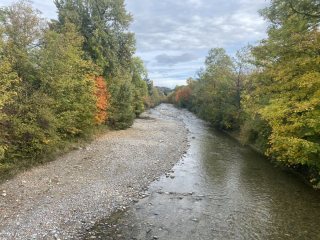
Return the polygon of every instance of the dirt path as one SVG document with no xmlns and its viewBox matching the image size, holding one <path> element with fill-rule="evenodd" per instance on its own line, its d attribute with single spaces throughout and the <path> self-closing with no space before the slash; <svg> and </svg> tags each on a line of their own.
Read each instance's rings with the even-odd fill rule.
<svg viewBox="0 0 320 240">
<path fill-rule="evenodd" d="M 139 192 L 157 177 L 171 168 L 180 158 L 187 148 L 187 130 L 180 120 L 164 120 L 161 116 L 161 112 L 156 109 L 151 112 L 145 114 L 143 119 L 137 119 L 132 128 L 122 131 L 111 132 L 89 144 L 86 148 L 74 151 L 46 165 L 35 168 L 30 171 L 21 174 L 15 178 L 0 185 L 0 239 L 65 239 L 78 238 L 97 221 L 115 211 L 144 196 L 139 196 Z M 166 113 L 177 117 L 181 112 L 169 105 L 162 105 L 157 109 L 165 108 Z"/>
</svg>

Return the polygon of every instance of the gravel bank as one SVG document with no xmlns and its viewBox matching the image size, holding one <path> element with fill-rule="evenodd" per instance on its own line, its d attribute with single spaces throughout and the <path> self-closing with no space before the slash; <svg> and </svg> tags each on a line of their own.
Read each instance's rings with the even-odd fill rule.
<svg viewBox="0 0 320 240">
<path fill-rule="evenodd" d="M 163 104 L 155 109 L 144 114 L 143 119 L 137 119 L 132 128 L 127 130 L 110 132 L 94 141 L 85 148 L 74 151 L 48 164 L 30 170 L 5 183 L 0 186 L 0 239 L 71 239 L 78 238 L 97 221 L 110 215 L 113 211 L 123 208 L 140 197 L 139 193 L 153 180 L 170 169 L 180 158 L 187 148 L 187 130 L 178 116 L 183 113 L 170 105 Z"/>
</svg>

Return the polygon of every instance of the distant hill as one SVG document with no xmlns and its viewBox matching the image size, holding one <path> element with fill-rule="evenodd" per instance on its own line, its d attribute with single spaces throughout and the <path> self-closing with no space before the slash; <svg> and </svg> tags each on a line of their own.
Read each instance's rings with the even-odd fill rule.
<svg viewBox="0 0 320 240">
<path fill-rule="evenodd" d="M 168 96 L 172 91 L 173 93 L 173 89 L 167 87 L 163 87 L 155 86 L 155 89 L 156 87 L 159 91 L 160 92 L 164 94 L 166 96 Z"/>
</svg>

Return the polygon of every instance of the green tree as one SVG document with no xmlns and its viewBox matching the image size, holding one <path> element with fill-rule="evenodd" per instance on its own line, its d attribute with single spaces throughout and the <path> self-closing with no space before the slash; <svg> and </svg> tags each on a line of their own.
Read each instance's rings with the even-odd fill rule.
<svg viewBox="0 0 320 240">
<path fill-rule="evenodd" d="M 41 90 L 53 100 L 54 104 L 52 110 L 55 117 L 56 127 L 59 134 L 62 139 L 70 137 L 81 136 L 93 127 L 94 123 L 93 119 L 96 112 L 96 102 L 94 88 L 94 77 L 99 75 L 98 69 L 91 61 L 83 59 L 84 53 L 82 49 L 83 42 L 83 38 L 78 34 L 74 25 L 67 22 L 60 32 L 48 30 L 45 34 L 43 41 L 43 45 L 39 55 L 39 76 L 41 80 Z"/>
<path fill-rule="evenodd" d="M 144 101 L 148 94 L 147 84 L 145 80 L 147 77 L 147 72 L 141 59 L 137 57 L 135 57 L 132 62 L 132 74 L 133 94 L 133 107 L 135 115 L 138 116 L 145 110 Z"/>
<path fill-rule="evenodd" d="M 132 20 L 132 16 L 126 12 L 124 0 L 103 0 L 99 1 L 91 0 L 80 0 L 76 1 L 70 0 L 56 0 L 55 2 L 58 9 L 58 21 L 51 25 L 54 29 L 62 26 L 67 22 L 74 23 L 84 38 L 83 48 L 88 58 L 93 60 L 95 64 L 102 68 L 110 93 L 109 123 L 113 126 L 129 127 L 133 122 L 134 108 L 128 106 L 133 105 L 135 87 L 134 87 L 130 76 L 132 63 L 132 56 L 135 50 L 135 42 L 134 35 L 128 31 L 129 25 Z M 116 121 L 128 121 L 117 124 Z M 122 91 L 130 91 L 128 94 Z"/>
<path fill-rule="evenodd" d="M 43 92 L 40 89 L 41 82 L 38 73 L 38 67 L 35 63 L 37 58 L 43 33 L 44 25 L 38 11 L 34 10 L 28 1 L 21 1 L 1 10 L 1 14 L 0 23 L 3 30 L 2 38 L 3 44 L 3 55 L 8 61 L 13 72 L 17 74 L 20 80 L 18 87 L 12 89 L 16 95 L 13 101 L 9 102 L 4 106 L 3 111 L 7 118 L 2 124 L 6 127 L 2 128 L 7 146 L 7 159 L 13 158 L 20 159 L 29 157 L 36 158 L 46 148 L 46 144 L 47 139 L 54 135 L 53 128 L 45 123 L 53 116 L 49 106 L 52 103 L 50 98 Z"/>
<path fill-rule="evenodd" d="M 6 162 L 21 159 L 37 159 L 45 153 L 54 149 L 66 139 L 82 136 L 94 125 L 94 115 L 96 111 L 96 98 L 94 90 L 94 78 L 101 73 L 96 66 L 89 60 L 84 60 L 83 43 L 83 38 L 78 34 L 74 25 L 67 23 L 57 31 L 45 29 L 38 12 L 32 8 L 31 4 L 24 0 L 2 10 L 1 15 L 1 24 L 3 31 L 1 42 L 1 58 L 4 60 L 0 70 L 4 83 L 1 87 L 9 93 L 3 96 L 5 103 L 1 105 L 1 135 L 6 137 L 0 141 L 6 143 Z M 14 101 L 7 100 L 14 94 Z M 19 79 L 19 84 L 14 83 L 14 79 Z M 19 19 L 19 15 L 24 16 Z"/>
<path fill-rule="evenodd" d="M 5 122 L 8 121 L 8 116 L 5 112 L 4 109 L 7 105 L 13 101 L 14 97 L 17 93 L 17 86 L 19 83 L 19 79 L 17 73 L 14 71 L 10 62 L 3 53 L 4 49 L 4 45 L 2 33 L 4 31 L 0 30 L 0 63 L 1 61 L 0 70 L 0 126 L 0 160 L 4 158 L 5 150 L 8 148 L 5 137 Z"/>
<path fill-rule="evenodd" d="M 107 77 L 118 72 L 114 69 L 124 68 L 128 69 L 130 66 L 132 55 L 135 50 L 135 43 L 134 36 L 128 29 L 132 19 L 131 15 L 126 12 L 124 0 L 76 0 L 55 0 L 58 11 L 58 21 L 53 25 L 60 26 L 68 22 L 75 24 L 83 37 L 85 39 L 83 47 L 88 56 L 103 69 L 106 77 Z"/>
<path fill-rule="evenodd" d="M 35 75 L 36 69 L 34 63 L 41 39 L 46 25 L 44 21 L 40 16 L 40 12 L 32 8 L 31 2 L 22 0 L 20 1 L 0 10 L 0 23 L 3 29 L 3 37 L 6 39 L 4 53 L 10 60 L 13 67 L 25 84 L 37 84 Z"/>
<path fill-rule="evenodd" d="M 262 41 L 260 45 L 252 49 L 258 70 L 254 75 L 251 92 L 246 97 L 245 101 L 253 114 L 259 115 L 271 128 L 271 134 L 269 140 L 270 147 L 267 154 L 289 165 L 301 165 L 317 166 L 320 170 L 320 66 L 319 62 L 320 34 L 318 29 L 319 17 L 319 1 L 311 0 L 296 1 L 274 0 L 269 7 L 262 11 L 263 15 L 271 22 L 268 32 L 268 39 Z"/>
<path fill-rule="evenodd" d="M 132 85 L 130 81 L 125 79 L 131 79 L 131 75 L 127 73 L 126 75 L 121 75 L 121 79 L 113 78 L 114 82 L 118 80 L 117 84 L 111 84 L 109 89 L 113 96 L 110 101 L 109 114 L 108 121 L 111 126 L 116 129 L 124 129 L 130 127 L 133 123 L 135 115 L 132 103 L 133 102 Z"/>
<path fill-rule="evenodd" d="M 205 62 L 205 69 L 199 73 L 199 79 L 193 92 L 194 96 L 194 105 L 193 110 L 197 112 L 201 117 L 209 121 L 216 127 L 226 129 L 231 129 L 236 128 L 237 122 L 237 110 L 236 87 L 236 82 L 234 81 L 235 75 L 233 70 L 234 66 L 231 58 L 226 53 L 224 49 L 220 48 L 215 48 L 210 50 Z"/>
</svg>

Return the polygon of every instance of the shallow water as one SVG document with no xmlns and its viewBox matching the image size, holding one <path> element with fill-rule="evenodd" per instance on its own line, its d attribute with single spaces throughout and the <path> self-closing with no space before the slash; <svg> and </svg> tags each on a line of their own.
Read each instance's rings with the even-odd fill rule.
<svg viewBox="0 0 320 240">
<path fill-rule="evenodd" d="M 235 141 L 222 133 L 212 130 L 202 121 L 187 111 L 182 111 L 178 118 L 184 122 L 189 130 L 189 136 L 190 146 L 186 154 L 172 170 L 172 171 L 150 185 L 145 198 L 141 199 L 126 211 L 117 212 L 109 218 L 98 223 L 90 232 L 86 238 L 115 239 L 211 239 L 320 239 L 320 194 L 304 184 L 300 179 L 293 175 L 276 168 L 265 158 L 249 149 L 240 145 Z M 162 105 L 152 112 L 160 117 L 169 119 L 176 118 L 175 114 L 171 114 L 171 106 Z"/>
</svg>

